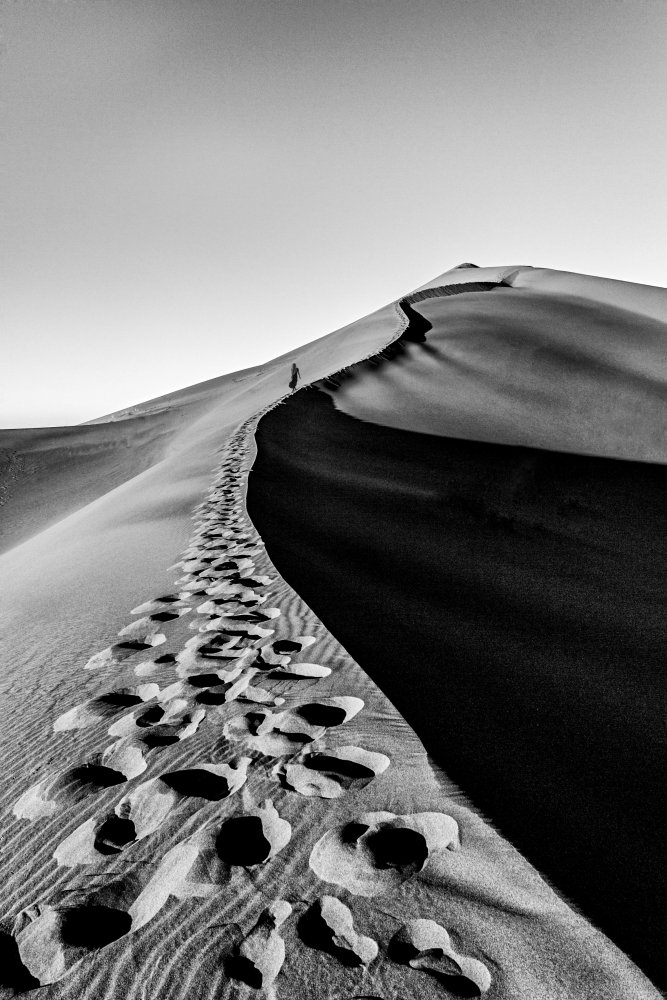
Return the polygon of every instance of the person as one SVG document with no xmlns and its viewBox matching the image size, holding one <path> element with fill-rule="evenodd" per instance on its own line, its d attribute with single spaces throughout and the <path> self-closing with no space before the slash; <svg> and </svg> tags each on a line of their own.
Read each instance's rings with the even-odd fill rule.
<svg viewBox="0 0 667 1000">
<path fill-rule="evenodd" d="M 297 383 L 300 376 L 300 371 L 296 363 L 292 363 L 291 376 L 289 384 L 290 389 L 293 391 L 296 389 Z"/>
</svg>

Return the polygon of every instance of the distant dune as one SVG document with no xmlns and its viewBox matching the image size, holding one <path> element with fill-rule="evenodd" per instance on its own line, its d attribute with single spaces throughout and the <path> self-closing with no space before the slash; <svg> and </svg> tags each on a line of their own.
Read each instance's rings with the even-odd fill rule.
<svg viewBox="0 0 667 1000">
<path fill-rule="evenodd" d="M 664 857 L 659 812 L 664 771 L 664 682 L 659 662 L 664 642 L 665 289 L 512 265 L 455 268 L 356 323 L 254 369 L 219 378 L 74 428 L 0 432 L 2 721 L 0 997 L 43 988 L 49 997 L 383 998 L 474 996 L 554 1000 L 656 998 L 662 983 Z M 296 392 L 288 390 L 293 363 L 300 369 Z"/>
</svg>

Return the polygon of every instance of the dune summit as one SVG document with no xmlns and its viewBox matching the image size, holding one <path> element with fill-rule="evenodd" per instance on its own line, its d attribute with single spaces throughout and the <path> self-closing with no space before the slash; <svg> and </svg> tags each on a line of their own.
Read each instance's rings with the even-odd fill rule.
<svg viewBox="0 0 667 1000">
<path fill-rule="evenodd" d="M 0 997 L 44 989 L 49 997 L 239 997 L 403 1000 L 408 996 L 620 1000 L 661 996 L 663 838 L 658 816 L 664 770 L 664 680 L 657 664 L 663 642 L 666 290 L 528 267 L 459 266 L 352 325 L 254 369 L 228 375 L 75 428 L 0 433 L 2 736 Z"/>
</svg>

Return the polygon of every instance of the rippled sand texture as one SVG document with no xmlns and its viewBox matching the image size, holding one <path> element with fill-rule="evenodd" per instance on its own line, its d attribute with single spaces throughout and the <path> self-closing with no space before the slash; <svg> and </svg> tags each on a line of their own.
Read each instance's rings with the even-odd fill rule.
<svg viewBox="0 0 667 1000">
<path fill-rule="evenodd" d="M 54 524 L 48 501 L 49 465 L 33 478 L 36 511 L 29 537 L 0 556 L 3 607 L 2 746 L 2 917 L 0 983 L 7 996 L 43 987 L 46 997 L 351 997 L 462 996 L 570 998 L 657 997 L 657 992 L 628 958 L 553 891 L 532 867 L 474 810 L 448 776 L 432 767 L 414 731 L 273 566 L 246 510 L 247 475 L 254 459 L 256 421 L 286 393 L 291 361 L 297 359 L 305 383 L 328 377 L 394 342 L 409 326 L 406 311 L 395 304 L 260 369 L 204 384 L 90 426 L 106 441 L 120 427 L 131 453 L 149 418 L 161 421 L 156 450 L 122 472 L 113 446 L 108 487 L 86 493 L 92 472 L 85 458 L 69 461 L 69 493 Z M 15 477 L 5 502 L 17 525 L 31 487 Z M 26 447 L 26 458 L 39 468 L 40 458 Z"/>
</svg>

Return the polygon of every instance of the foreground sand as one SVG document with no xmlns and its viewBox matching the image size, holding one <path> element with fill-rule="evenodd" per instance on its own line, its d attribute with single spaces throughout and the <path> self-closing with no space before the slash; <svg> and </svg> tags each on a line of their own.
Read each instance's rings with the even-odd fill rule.
<svg viewBox="0 0 667 1000">
<path fill-rule="evenodd" d="M 305 382 L 313 382 L 378 351 L 406 329 L 407 315 L 393 304 L 364 320 L 268 365 L 139 407 L 111 422 L 130 438 L 138 422 L 168 418 L 146 468 L 0 556 L 3 609 L 3 973 L 7 993 L 45 985 L 47 996 L 176 996 L 383 997 L 477 995 L 500 997 L 656 997 L 658 992 L 628 958 L 552 890 L 534 869 L 474 811 L 451 781 L 431 766 L 415 733 L 272 565 L 245 509 L 246 476 L 255 456 L 254 429 L 259 416 L 285 393 L 291 360 L 297 359 Z M 31 491 L 16 479 L 4 506 L 18 516 Z M 72 463 L 71 500 L 76 497 L 83 463 Z M 108 436 L 109 422 L 94 425 Z"/>
</svg>

